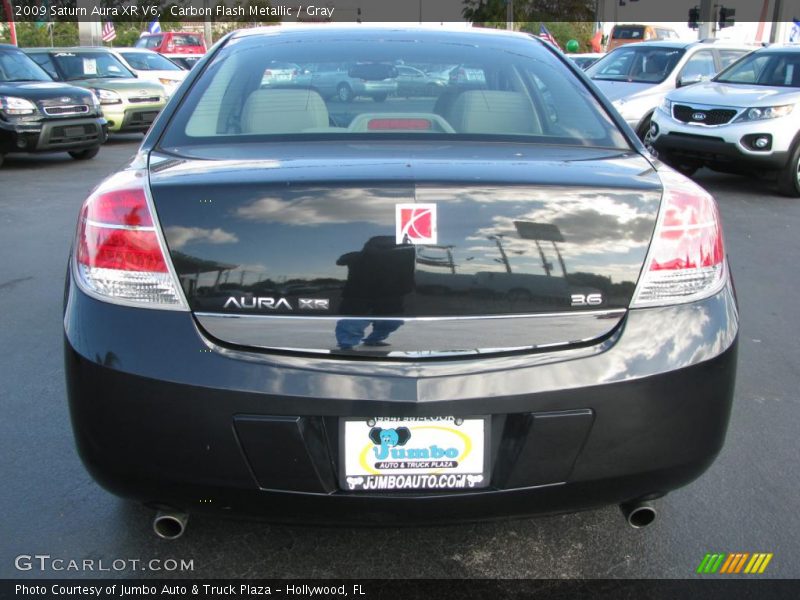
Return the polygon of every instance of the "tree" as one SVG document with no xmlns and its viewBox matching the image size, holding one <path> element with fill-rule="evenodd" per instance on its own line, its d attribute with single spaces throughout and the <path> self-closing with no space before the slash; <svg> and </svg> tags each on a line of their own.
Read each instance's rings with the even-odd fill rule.
<svg viewBox="0 0 800 600">
<path fill-rule="evenodd" d="M 514 0 L 513 9 L 513 15 L 515 23 L 532 21 L 561 22 L 584 21 L 592 23 L 595 19 L 595 0 Z M 506 22 L 506 0 L 464 0 L 463 16 L 468 20 L 476 24 L 480 23 L 489 26 Z"/>
</svg>

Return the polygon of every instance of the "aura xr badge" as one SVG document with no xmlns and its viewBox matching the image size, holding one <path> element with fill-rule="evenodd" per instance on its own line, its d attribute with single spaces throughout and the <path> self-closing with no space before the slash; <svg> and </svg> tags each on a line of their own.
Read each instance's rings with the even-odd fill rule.
<svg viewBox="0 0 800 600">
<path fill-rule="evenodd" d="M 330 305 L 329 301 L 328 299 L 310 298 L 299 298 L 299 309 L 304 310 L 328 310 Z"/>
<path fill-rule="evenodd" d="M 293 310 L 293 308 L 286 298 L 261 297 L 243 297 L 237 298 L 232 296 L 228 298 L 223 307 L 225 309 L 232 307 L 239 309 L 252 310 L 262 309 L 275 310 L 282 308 L 289 310 Z"/>
<path fill-rule="evenodd" d="M 413 203 L 396 205 L 396 244 L 437 244 L 437 216 L 436 204 L 422 204 Z"/>
</svg>

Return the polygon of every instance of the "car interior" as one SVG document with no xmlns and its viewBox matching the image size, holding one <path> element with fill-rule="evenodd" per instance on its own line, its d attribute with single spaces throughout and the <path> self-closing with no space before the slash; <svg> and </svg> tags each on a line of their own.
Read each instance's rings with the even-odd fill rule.
<svg viewBox="0 0 800 600">
<path fill-rule="evenodd" d="M 236 135 L 386 134 L 442 134 L 532 136 L 570 139 L 582 145 L 591 145 L 608 138 L 607 117 L 591 96 L 557 74 L 556 70 L 536 63 L 491 62 L 471 63 L 468 68 L 453 66 L 453 61 L 410 61 L 403 58 L 370 62 L 358 56 L 346 70 L 341 67 L 326 69 L 321 61 L 286 60 L 295 66 L 291 81 L 268 79 L 262 75 L 276 59 L 265 60 L 262 68 L 253 64 L 244 70 L 230 59 L 212 67 L 216 72 L 199 98 L 195 98 L 194 109 L 186 122 L 185 133 L 190 138 Z M 426 74 L 441 74 L 459 70 L 437 88 L 435 93 L 402 98 L 392 93 L 387 101 L 361 96 L 345 103 L 334 94 L 336 80 L 326 87 L 316 84 L 313 74 L 323 72 L 329 77 L 338 75 L 343 84 L 355 80 L 387 82 L 398 76 L 397 64 L 415 68 Z"/>
</svg>

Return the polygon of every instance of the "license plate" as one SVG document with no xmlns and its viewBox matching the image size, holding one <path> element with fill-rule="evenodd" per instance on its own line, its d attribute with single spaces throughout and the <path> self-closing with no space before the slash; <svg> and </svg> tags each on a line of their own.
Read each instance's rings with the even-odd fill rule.
<svg viewBox="0 0 800 600">
<path fill-rule="evenodd" d="M 74 126 L 72 127 L 66 127 L 64 131 L 65 131 L 65 137 L 80 137 L 84 135 L 84 126 Z"/>
<path fill-rule="evenodd" d="M 369 491 L 438 490 L 483 488 L 488 486 L 488 455 L 486 448 L 489 435 L 488 417 L 455 418 L 451 417 L 343 419 L 340 423 L 340 486 L 347 491 Z"/>
</svg>

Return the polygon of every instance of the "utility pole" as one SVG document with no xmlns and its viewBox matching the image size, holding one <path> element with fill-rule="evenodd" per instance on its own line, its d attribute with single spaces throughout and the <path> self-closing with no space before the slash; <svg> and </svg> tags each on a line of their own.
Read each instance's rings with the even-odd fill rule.
<svg viewBox="0 0 800 600">
<path fill-rule="evenodd" d="M 784 29 L 782 16 L 782 0 L 775 0 L 773 12 L 772 24 L 770 32 L 770 43 L 775 43 L 783 40 Z"/>
<path fill-rule="evenodd" d="M 714 38 L 715 34 L 716 24 L 715 9 L 714 0 L 701 0 L 700 7 L 700 25 L 698 31 L 698 39 Z"/>
<path fill-rule="evenodd" d="M 514 21 L 513 0 L 506 0 L 506 30 L 514 30 Z"/>
<path fill-rule="evenodd" d="M 207 17 L 204 20 L 204 36 L 207 47 L 210 47 L 213 43 L 213 33 L 211 21 L 210 22 Z M 204 0 L 203 5 L 204 3 L 205 13 L 208 14 L 209 8 L 209 0 Z"/>
</svg>

